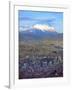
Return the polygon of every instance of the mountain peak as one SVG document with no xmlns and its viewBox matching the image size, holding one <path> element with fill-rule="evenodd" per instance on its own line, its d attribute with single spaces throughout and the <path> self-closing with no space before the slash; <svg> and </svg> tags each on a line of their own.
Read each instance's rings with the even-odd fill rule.
<svg viewBox="0 0 72 90">
<path fill-rule="evenodd" d="M 56 32 L 54 27 L 43 24 L 36 24 L 31 27 L 36 30 L 40 30 L 44 32 L 46 31 L 51 32 Z"/>
</svg>

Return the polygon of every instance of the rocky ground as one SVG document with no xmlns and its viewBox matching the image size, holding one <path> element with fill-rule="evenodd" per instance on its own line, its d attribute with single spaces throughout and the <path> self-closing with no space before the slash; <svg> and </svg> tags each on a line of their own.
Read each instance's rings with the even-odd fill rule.
<svg viewBox="0 0 72 90">
<path fill-rule="evenodd" d="M 63 77 L 63 40 L 57 39 L 59 40 L 49 39 L 48 40 L 30 41 L 25 42 L 23 41 L 21 42 L 20 40 L 19 45 L 19 79 L 23 79 L 34 78 L 39 78 L 54 77 Z"/>
<path fill-rule="evenodd" d="M 60 57 L 59 56 L 57 57 L 51 57 L 53 58 L 49 57 L 37 57 L 36 59 L 36 56 L 33 60 L 33 57 L 31 58 L 28 57 L 23 59 L 24 60 L 19 60 L 19 79 L 23 79 L 34 78 L 39 78 L 54 77 L 62 77 L 63 75 L 63 63 Z"/>
</svg>

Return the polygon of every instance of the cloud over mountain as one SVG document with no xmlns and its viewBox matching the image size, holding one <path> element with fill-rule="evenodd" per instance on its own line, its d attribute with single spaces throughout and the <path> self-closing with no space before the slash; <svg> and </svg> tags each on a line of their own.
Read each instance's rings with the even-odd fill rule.
<svg viewBox="0 0 72 90">
<path fill-rule="evenodd" d="M 33 29 L 42 30 L 44 33 L 44 31 L 48 31 L 55 32 L 55 28 L 51 26 L 43 24 L 36 24 L 32 26 Z"/>
</svg>

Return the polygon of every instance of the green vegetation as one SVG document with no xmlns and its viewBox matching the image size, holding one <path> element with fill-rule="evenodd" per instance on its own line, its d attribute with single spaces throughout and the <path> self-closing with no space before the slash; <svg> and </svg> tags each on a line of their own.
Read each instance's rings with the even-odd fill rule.
<svg viewBox="0 0 72 90">
<path fill-rule="evenodd" d="M 62 51 L 63 45 L 63 41 L 61 40 L 57 41 L 59 40 L 41 40 L 43 41 L 38 41 L 24 42 L 20 42 L 19 45 L 19 55 L 20 59 L 23 59 L 28 56 L 31 57 L 35 56 L 35 57 L 39 56 L 37 57 L 42 56 L 50 56 L 48 55 L 53 56 L 55 53 L 57 56 L 57 52 L 59 55 L 59 51 Z M 57 51 L 56 52 L 56 53 L 53 52 Z"/>
<path fill-rule="evenodd" d="M 53 40 L 49 39 L 50 40 L 43 40 L 39 41 L 41 40 L 35 41 L 26 41 L 28 42 L 24 41 L 20 41 L 19 46 L 19 79 L 30 78 L 39 78 L 54 77 L 62 77 L 63 75 L 63 42 L 62 40 L 58 40 L 57 42 L 57 40 Z"/>
</svg>

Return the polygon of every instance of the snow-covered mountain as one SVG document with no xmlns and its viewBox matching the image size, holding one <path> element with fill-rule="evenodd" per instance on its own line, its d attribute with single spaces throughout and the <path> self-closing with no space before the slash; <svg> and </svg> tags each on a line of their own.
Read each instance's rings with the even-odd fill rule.
<svg viewBox="0 0 72 90">
<path fill-rule="evenodd" d="M 44 32 L 48 31 L 46 32 L 56 32 L 54 27 L 43 24 L 44 25 L 40 24 L 36 24 L 34 25 L 30 28 L 25 30 L 23 30 L 21 31 L 33 32 L 36 30 L 36 31 L 40 31 Z"/>
<path fill-rule="evenodd" d="M 63 34 L 60 34 L 57 32 L 56 31 L 54 28 L 55 27 L 51 27 L 46 25 L 41 25 L 37 24 L 33 26 L 32 27 L 32 28 L 22 31 L 19 32 L 19 39 L 22 40 L 36 39 L 52 39 L 50 38 L 57 39 L 59 36 L 61 39 L 62 35 Z"/>
</svg>

